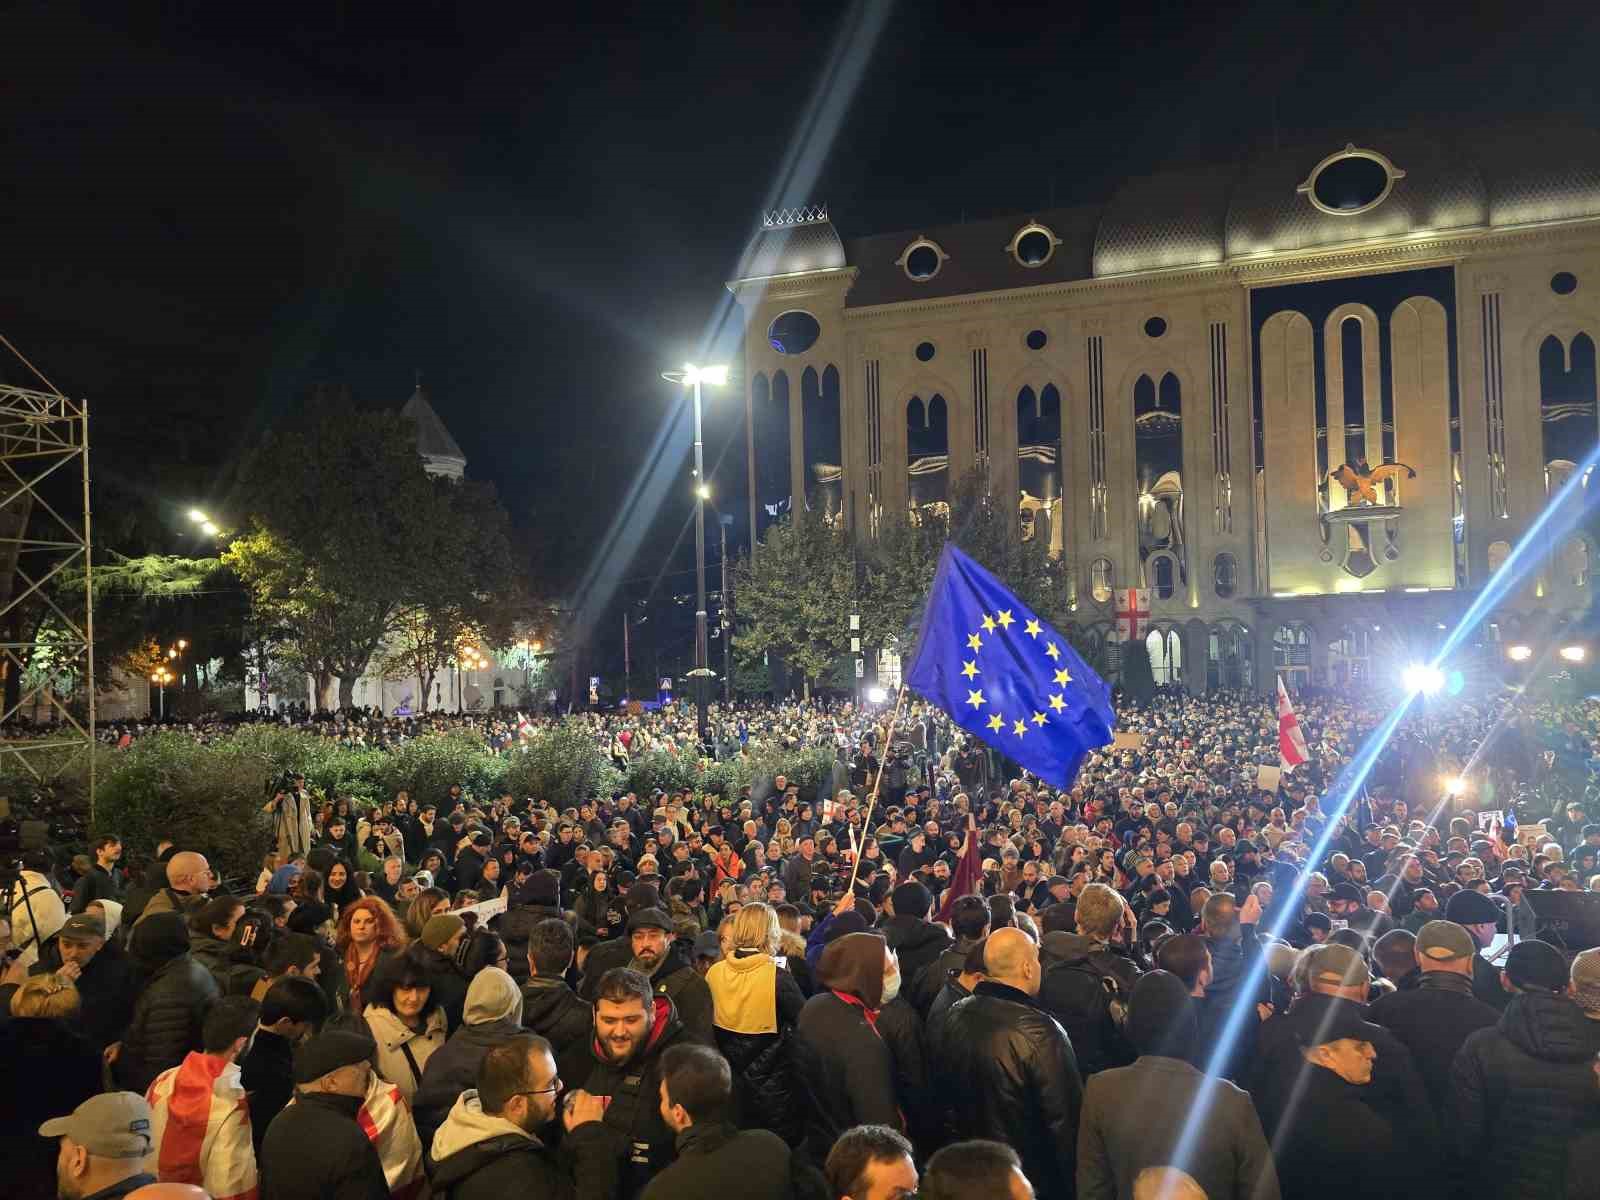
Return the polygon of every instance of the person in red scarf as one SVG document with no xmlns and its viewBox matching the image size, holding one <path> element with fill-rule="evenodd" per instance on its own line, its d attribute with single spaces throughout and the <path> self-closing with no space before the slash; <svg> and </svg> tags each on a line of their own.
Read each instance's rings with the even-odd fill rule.
<svg viewBox="0 0 1600 1200">
<path fill-rule="evenodd" d="M 238 1059 L 250 1044 L 258 1022 L 259 1004 L 245 997 L 224 997 L 211 1006 L 202 1025 L 202 1052 L 190 1052 L 180 1065 L 159 1074 L 145 1096 L 152 1112 L 151 1133 L 155 1150 L 154 1161 L 159 1181 L 199 1186 L 217 1200 L 257 1200 L 258 1180 L 247 1097 L 241 1083 Z"/>
<path fill-rule="evenodd" d="M 344 964 L 348 997 L 346 1010 L 357 1013 L 364 1012 L 365 1002 L 362 992 L 380 961 L 404 949 L 406 942 L 404 932 L 392 909 L 378 897 L 368 896 L 351 903 L 340 913 L 335 944 Z"/>
<path fill-rule="evenodd" d="M 808 1109 L 806 1147 L 814 1162 L 824 1162 L 831 1144 L 847 1129 L 862 1124 L 887 1125 L 903 1133 L 905 1124 L 895 1086 L 892 1054 L 877 1029 L 878 1013 L 885 1001 L 885 981 L 899 971 L 883 937 L 874 932 L 845 933 L 826 946 L 818 963 L 817 978 L 823 989 L 806 1002 L 796 1026 L 793 1044 L 795 1071 Z"/>
</svg>

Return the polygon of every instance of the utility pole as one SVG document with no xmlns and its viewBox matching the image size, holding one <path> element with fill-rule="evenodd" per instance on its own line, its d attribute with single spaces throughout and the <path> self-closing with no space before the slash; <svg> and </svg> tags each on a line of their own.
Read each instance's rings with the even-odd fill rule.
<svg viewBox="0 0 1600 1200">
<path fill-rule="evenodd" d="M 733 520 L 732 514 L 719 514 L 721 565 L 721 598 L 719 618 L 723 643 L 724 659 L 724 703 L 731 705 L 731 640 L 733 624 L 731 582 L 728 559 L 727 531 Z"/>
</svg>

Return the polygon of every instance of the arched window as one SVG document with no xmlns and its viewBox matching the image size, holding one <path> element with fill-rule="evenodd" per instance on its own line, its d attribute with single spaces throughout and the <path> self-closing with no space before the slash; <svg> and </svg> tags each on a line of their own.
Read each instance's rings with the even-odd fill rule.
<svg viewBox="0 0 1600 1200">
<path fill-rule="evenodd" d="M 802 419 L 807 506 L 831 522 L 841 517 L 843 508 L 842 465 L 842 431 L 838 371 L 830 364 L 821 372 L 820 381 L 814 370 L 808 369 L 802 381 L 803 400 Z"/>
<path fill-rule="evenodd" d="M 1299 621 L 1278 626 L 1273 638 L 1274 666 L 1283 677 L 1287 686 L 1294 691 L 1309 684 L 1311 660 L 1311 629 Z"/>
<path fill-rule="evenodd" d="M 1133 397 L 1135 432 L 1136 486 L 1139 517 L 1139 543 L 1142 557 L 1157 549 L 1177 549 L 1184 544 L 1182 457 L 1182 409 L 1181 388 L 1177 377 L 1169 371 L 1158 382 L 1142 374 L 1134 384 Z"/>
<path fill-rule="evenodd" d="M 942 395 L 934 394 L 925 403 L 919 396 L 913 396 L 907 406 L 907 461 L 909 506 L 914 515 L 927 510 L 942 516 L 948 509 L 948 415 L 946 403 Z"/>
<path fill-rule="evenodd" d="M 1090 564 L 1089 585 L 1090 595 L 1096 603 L 1104 605 L 1111 601 L 1115 587 L 1115 576 L 1113 564 L 1109 558 L 1099 557 Z"/>
<path fill-rule="evenodd" d="M 1162 553 L 1153 556 L 1151 560 L 1151 576 L 1153 588 L 1158 599 L 1170 600 L 1176 591 L 1176 578 L 1175 561 L 1170 554 Z"/>
<path fill-rule="evenodd" d="M 1348 626 L 1341 629 L 1338 634 L 1328 645 L 1328 667 L 1329 681 L 1332 686 L 1343 686 L 1364 681 L 1371 677 L 1371 632 L 1366 626 Z"/>
<path fill-rule="evenodd" d="M 1563 563 L 1573 587 L 1586 587 L 1590 571 L 1590 558 L 1588 542 L 1585 538 L 1579 536 L 1568 539 L 1563 551 Z"/>
<path fill-rule="evenodd" d="M 1146 646 L 1154 679 L 1158 685 L 1181 682 L 1182 656 L 1182 642 L 1179 629 L 1169 626 L 1153 628 L 1146 638 Z"/>
<path fill-rule="evenodd" d="M 1546 463 L 1563 460 L 1575 463 L 1585 459 L 1596 442 L 1596 347 L 1588 333 L 1578 333 L 1567 348 L 1554 334 L 1545 338 L 1539 348 L 1540 395 L 1544 457 Z"/>
<path fill-rule="evenodd" d="M 1511 547 L 1508 541 L 1498 540 L 1490 543 L 1487 549 L 1487 561 L 1488 571 L 1491 576 L 1500 570 L 1510 554 Z"/>
<path fill-rule="evenodd" d="M 1249 628 L 1237 622 L 1227 621 L 1211 626 L 1208 633 L 1207 687 L 1235 690 L 1247 690 L 1253 687 L 1253 642 Z"/>
<path fill-rule="evenodd" d="M 758 533 L 787 513 L 791 486 L 790 467 L 789 382 L 786 374 L 781 371 L 774 373 L 770 384 L 765 374 L 757 373 L 751 382 L 751 404 L 755 449 L 755 478 L 753 482 L 757 500 Z"/>
<path fill-rule="evenodd" d="M 1036 394 L 1032 387 L 1024 386 L 1017 396 L 1017 420 L 1019 503 L 1023 539 L 1042 536 L 1051 555 L 1060 555 L 1062 548 L 1062 532 L 1059 517 L 1060 488 L 1059 459 L 1061 418 L 1060 391 L 1052 384 L 1047 384 Z"/>
<path fill-rule="evenodd" d="M 1214 560 L 1213 588 L 1217 598 L 1228 599 L 1235 595 L 1237 588 L 1237 560 L 1231 552 L 1218 553 Z"/>
</svg>

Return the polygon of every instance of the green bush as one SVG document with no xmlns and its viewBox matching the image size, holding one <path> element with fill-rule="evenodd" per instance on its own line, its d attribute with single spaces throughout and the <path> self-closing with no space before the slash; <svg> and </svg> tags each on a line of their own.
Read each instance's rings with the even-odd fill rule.
<svg viewBox="0 0 1600 1200">
<path fill-rule="evenodd" d="M 440 734 L 421 737 L 407 742 L 396 750 L 377 754 L 380 767 L 377 783 L 386 799 L 403 789 L 408 791 L 413 802 L 442 803 L 451 784 L 460 784 L 468 797 L 487 803 L 500 794 L 506 763 L 488 751 L 478 739 L 464 734 Z"/>
<path fill-rule="evenodd" d="M 592 795 L 606 798 L 623 788 L 622 776 L 597 744 L 593 735 L 581 722 L 569 720 L 533 738 L 522 748 L 513 750 L 506 760 L 503 786 L 519 800 L 530 797 L 542 804 L 550 804 L 559 810 L 582 803 Z"/>
<path fill-rule="evenodd" d="M 626 781 L 627 789 L 646 802 L 654 790 L 673 791 L 697 786 L 700 781 L 694 765 L 664 750 L 651 750 L 633 759 L 630 764 Z"/>
</svg>

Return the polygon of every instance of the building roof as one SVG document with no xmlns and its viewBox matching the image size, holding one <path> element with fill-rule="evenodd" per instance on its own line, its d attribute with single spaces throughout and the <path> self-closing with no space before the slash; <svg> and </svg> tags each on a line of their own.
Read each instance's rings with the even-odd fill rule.
<svg viewBox="0 0 1600 1200">
<path fill-rule="evenodd" d="M 1443 130 L 1346 128 L 1333 137 L 1303 140 L 1231 161 L 1130 177 L 1105 204 L 1065 208 L 868 236 L 842 243 L 823 209 L 772 215 L 746 247 L 737 281 L 850 266 L 857 272 L 846 301 L 853 308 L 1104 277 L 1210 266 L 1363 242 L 1600 217 L 1600 129 L 1548 120 Z M 1390 182 L 1379 201 L 1356 211 L 1328 211 L 1306 192 L 1321 170 L 1348 154 L 1381 165 Z M 1018 232 L 1032 224 L 1046 226 L 1057 245 L 1048 260 L 1035 268 L 1021 264 L 1012 251 Z M 932 242 L 940 254 L 938 270 L 923 280 L 909 277 L 905 256 L 920 241 Z M 789 223 L 775 218 L 818 215 L 822 219 Z"/>
<path fill-rule="evenodd" d="M 466 457 L 428 400 L 425 389 L 419 380 L 413 393 L 401 410 L 401 416 L 412 421 L 417 431 L 417 446 L 419 454 L 426 460 L 444 460 L 466 464 Z"/>
</svg>

